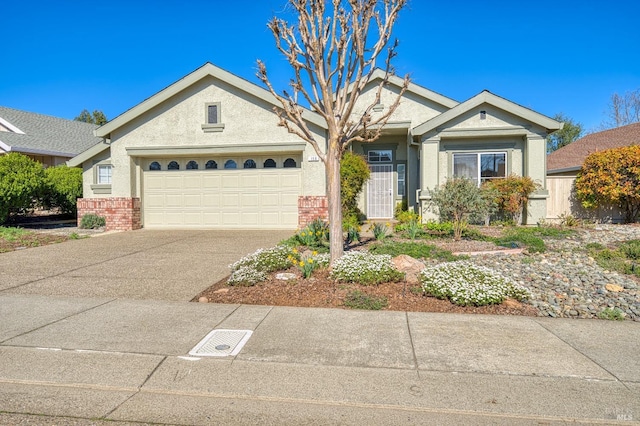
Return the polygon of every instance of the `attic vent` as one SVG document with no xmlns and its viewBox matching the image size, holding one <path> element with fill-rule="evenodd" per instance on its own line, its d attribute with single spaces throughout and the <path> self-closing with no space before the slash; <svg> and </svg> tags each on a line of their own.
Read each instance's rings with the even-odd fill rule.
<svg viewBox="0 0 640 426">
<path fill-rule="evenodd" d="M 485 120 L 486 118 L 486 111 L 482 110 L 481 112 L 480 110 L 480 118 L 481 120 Z"/>
</svg>

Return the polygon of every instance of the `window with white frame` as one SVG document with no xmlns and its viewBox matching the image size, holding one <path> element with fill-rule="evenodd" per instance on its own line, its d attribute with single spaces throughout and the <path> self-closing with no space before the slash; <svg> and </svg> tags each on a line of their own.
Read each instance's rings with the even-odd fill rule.
<svg viewBox="0 0 640 426">
<path fill-rule="evenodd" d="M 463 177 L 473 180 L 479 185 L 488 180 L 506 177 L 506 152 L 491 152 L 489 153 L 457 153 L 453 154 L 453 173 L 454 177 Z"/>
<path fill-rule="evenodd" d="M 104 185 L 108 184 L 110 185 L 112 181 L 112 166 L 110 165 L 98 165 L 97 168 L 97 184 L 101 184 Z"/>
<path fill-rule="evenodd" d="M 392 161 L 392 150 L 369 150 L 367 157 L 369 163 L 373 163 L 390 162 Z"/>
<path fill-rule="evenodd" d="M 405 194 L 406 172 L 406 165 L 404 164 L 398 164 L 397 167 L 397 195 L 400 196 L 404 196 Z"/>
</svg>

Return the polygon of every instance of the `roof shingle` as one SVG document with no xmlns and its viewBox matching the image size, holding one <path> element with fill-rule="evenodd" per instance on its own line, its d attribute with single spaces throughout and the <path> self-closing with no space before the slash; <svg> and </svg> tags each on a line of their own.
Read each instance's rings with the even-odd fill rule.
<svg viewBox="0 0 640 426">
<path fill-rule="evenodd" d="M 569 169 L 577 169 L 581 167 L 586 157 L 591 153 L 608 149 L 640 144 L 640 122 L 624 126 L 595 133 L 590 134 L 571 143 L 553 152 L 547 156 L 547 170 L 549 174 L 555 171 Z"/>
<path fill-rule="evenodd" d="M 70 158 L 100 142 L 100 138 L 94 136 L 93 131 L 97 126 L 93 124 L 59 118 L 0 106 L 0 117 L 22 131 L 24 134 L 0 131 L 0 142 L 10 146 L 12 151 L 20 152 L 41 153 L 66 157 Z"/>
</svg>

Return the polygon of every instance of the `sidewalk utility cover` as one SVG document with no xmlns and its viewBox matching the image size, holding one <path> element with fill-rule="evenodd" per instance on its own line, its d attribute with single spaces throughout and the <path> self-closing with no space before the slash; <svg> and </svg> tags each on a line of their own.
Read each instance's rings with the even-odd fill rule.
<svg viewBox="0 0 640 426">
<path fill-rule="evenodd" d="M 237 355 L 254 332 L 250 330 L 235 330 L 217 329 L 212 331 L 188 353 L 192 356 L 207 356 L 218 357 L 233 356 Z"/>
</svg>

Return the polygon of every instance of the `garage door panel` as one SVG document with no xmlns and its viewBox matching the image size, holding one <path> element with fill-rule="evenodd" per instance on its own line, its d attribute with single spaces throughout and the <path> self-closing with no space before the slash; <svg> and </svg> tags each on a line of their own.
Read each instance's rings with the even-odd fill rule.
<svg viewBox="0 0 640 426">
<path fill-rule="evenodd" d="M 166 176 L 164 180 L 164 188 L 170 190 L 182 190 L 183 180 L 181 175 L 176 175 L 174 174 L 170 176 Z"/>
<path fill-rule="evenodd" d="M 258 225 L 259 223 L 259 213 L 257 212 L 244 212 L 242 213 L 241 214 L 241 221 L 243 225 L 247 225 L 249 226 L 254 225 Z"/>
<path fill-rule="evenodd" d="M 240 186 L 240 177 L 235 174 L 230 174 L 222 177 L 222 184 L 220 189 L 224 191 L 237 191 Z M 228 173 L 233 173 L 232 171 Z"/>
<path fill-rule="evenodd" d="M 281 204 L 280 202 L 280 198 L 278 194 L 268 193 L 266 194 L 262 193 L 264 194 L 260 194 L 260 202 L 261 206 L 267 208 L 272 208 L 270 209 L 276 208 Z"/>
<path fill-rule="evenodd" d="M 280 220 L 280 214 L 277 212 L 265 212 L 261 214 L 261 220 L 263 225 L 268 226 L 275 226 L 279 224 Z"/>
<path fill-rule="evenodd" d="M 186 211 L 188 212 L 184 212 L 184 224 L 188 226 L 199 226 L 202 222 L 202 213 L 200 212 L 190 212 Z"/>
<path fill-rule="evenodd" d="M 259 228 L 295 228 L 298 223 L 297 205 L 300 188 L 300 170 L 284 170 L 243 169 L 239 170 L 192 170 L 143 172 L 143 206 L 145 227 L 197 227 L 240 228 L 244 227 Z"/>
<path fill-rule="evenodd" d="M 221 205 L 220 196 L 219 194 L 208 193 L 204 193 L 203 195 L 202 193 L 202 204 L 203 208 L 211 208 L 218 207 Z"/>
<path fill-rule="evenodd" d="M 201 209 L 202 207 L 202 195 L 200 194 L 192 194 L 188 193 L 183 195 L 183 206 L 186 208 L 196 208 Z"/>
<path fill-rule="evenodd" d="M 260 206 L 259 200 L 260 196 L 257 194 L 242 194 L 241 199 L 241 207 L 243 210 L 246 209 L 254 209 Z"/>
<path fill-rule="evenodd" d="M 216 190 L 220 188 L 221 186 L 221 177 L 217 174 L 212 174 L 216 172 L 211 172 L 213 173 L 208 173 L 203 175 L 202 178 L 202 187 L 205 189 L 212 189 Z"/>
<path fill-rule="evenodd" d="M 182 212 L 180 211 L 166 211 L 164 217 L 164 221 L 166 225 L 173 226 L 179 226 L 184 224 L 183 221 L 184 216 Z"/>
<path fill-rule="evenodd" d="M 294 174 L 288 175 L 280 175 L 280 187 L 290 189 L 297 189 L 301 187 L 301 176 L 299 172 Z"/>
<path fill-rule="evenodd" d="M 237 213 L 239 212 L 222 212 L 221 216 L 222 218 L 222 225 L 225 226 L 239 226 L 241 222 L 240 223 L 241 215 Z"/>
<path fill-rule="evenodd" d="M 242 194 L 234 193 L 226 193 L 221 195 L 222 202 L 221 205 L 222 208 L 232 208 L 236 210 L 240 210 L 240 195 Z"/>
<path fill-rule="evenodd" d="M 164 205 L 169 208 L 180 208 L 182 207 L 183 199 L 182 194 L 170 193 L 166 193 L 164 199 Z"/>
<path fill-rule="evenodd" d="M 250 174 L 252 175 L 247 175 L 241 176 L 240 183 L 240 184 L 242 188 L 251 190 L 252 189 L 258 189 L 260 185 L 260 180 L 257 174 Z"/>
<path fill-rule="evenodd" d="M 280 200 L 280 205 L 282 206 L 286 206 L 290 207 L 295 206 L 297 210 L 298 200 L 298 195 L 296 194 L 281 194 L 279 198 Z"/>
<path fill-rule="evenodd" d="M 266 190 L 277 188 L 281 186 L 281 181 L 280 183 L 281 176 L 278 174 L 273 174 L 269 173 L 271 174 L 266 174 L 262 176 L 261 183 L 261 187 L 264 189 L 268 189 Z"/>
</svg>

